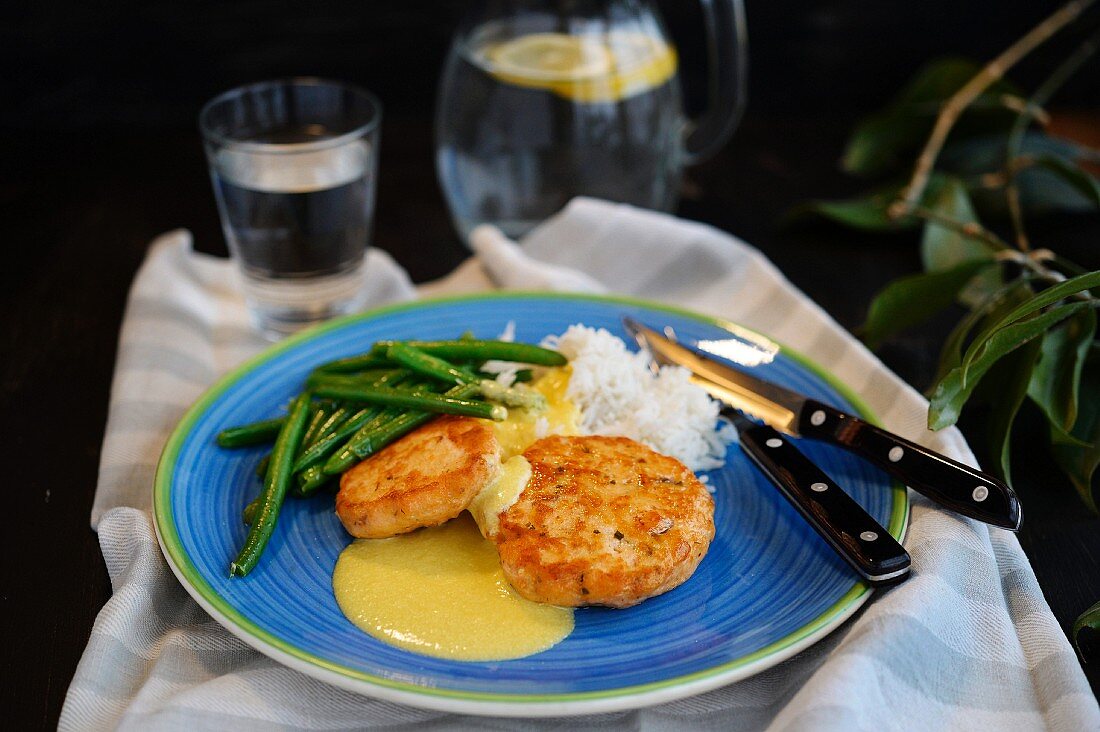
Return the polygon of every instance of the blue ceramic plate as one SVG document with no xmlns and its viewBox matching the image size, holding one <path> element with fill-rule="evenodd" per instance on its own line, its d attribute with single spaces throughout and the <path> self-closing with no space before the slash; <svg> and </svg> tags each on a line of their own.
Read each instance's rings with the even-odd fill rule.
<svg viewBox="0 0 1100 732">
<path fill-rule="evenodd" d="M 623 337 L 623 314 L 653 325 L 670 325 L 685 339 L 729 338 L 728 323 L 638 300 L 539 294 L 514 294 L 433 301 L 392 307 L 333 322 L 283 342 L 222 379 L 190 409 L 164 449 L 155 480 L 155 522 L 166 559 L 187 590 L 221 624 L 258 650 L 304 673 L 363 694 L 435 709 L 495 715 L 556 715 L 634 708 L 691 695 L 752 675 L 795 654 L 833 630 L 865 602 L 871 593 L 733 444 L 724 467 L 707 474 L 715 490 L 717 535 L 704 561 L 688 582 L 671 592 L 626 610 L 581 609 L 572 635 L 550 650 L 520 660 L 486 663 L 458 662 L 420 656 L 388 646 L 357 630 L 341 613 L 332 595 L 331 576 L 338 555 L 350 540 L 334 515 L 331 496 L 288 502 L 259 566 L 245 579 L 229 579 L 227 567 L 247 534 L 239 512 L 260 487 L 253 470 L 265 449 L 221 450 L 214 445 L 215 434 L 224 427 L 276 416 L 317 363 L 363 351 L 375 340 L 393 338 L 451 338 L 470 328 L 479 337 L 495 337 L 514 320 L 517 340 L 534 343 L 577 322 L 605 328 Z M 800 446 L 899 540 L 909 517 L 906 493 L 874 468 L 833 448 L 808 442 Z M 833 378 L 804 357 L 782 348 L 774 359 L 757 367 L 764 377 L 873 420 L 864 405 Z M 748 341 L 766 339 L 739 331 Z"/>
</svg>

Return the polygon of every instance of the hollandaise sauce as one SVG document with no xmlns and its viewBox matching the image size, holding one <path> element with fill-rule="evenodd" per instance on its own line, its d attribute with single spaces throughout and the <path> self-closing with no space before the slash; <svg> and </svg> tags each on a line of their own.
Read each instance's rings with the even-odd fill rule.
<svg viewBox="0 0 1100 732">
<path fill-rule="evenodd" d="M 386 539 L 363 539 L 355 541 L 340 555 L 333 576 L 334 593 L 341 610 L 356 626 L 382 641 L 410 651 L 438 657 L 472 661 L 503 660 L 527 656 L 549 648 L 569 635 L 573 628 L 573 614 L 571 609 L 535 603 L 518 596 L 505 579 L 493 544 L 484 539 L 469 514 L 465 513 L 444 525 Z"/>
<path fill-rule="evenodd" d="M 566 397 L 570 368 L 549 369 L 533 386 L 547 398 L 547 409 L 536 414 L 520 409 L 510 409 L 508 419 L 494 424 L 501 447 L 503 464 L 500 477 L 477 495 L 465 513 L 443 525 L 384 539 L 360 539 L 349 545 L 339 557 L 333 576 L 334 593 L 341 610 L 354 624 L 375 638 L 403 649 L 432 656 L 471 661 L 502 660 L 523 657 L 545 650 L 568 636 L 573 630 L 573 610 L 536 603 L 519 596 L 505 579 L 494 544 L 486 539 L 498 531 L 498 515 L 514 503 L 531 476 L 531 467 L 521 453 L 535 440 L 550 434 L 576 434 L 579 430 L 580 411 Z"/>
<path fill-rule="evenodd" d="M 502 458 L 506 460 L 521 453 L 536 440 L 550 434 L 570 435 L 579 433 L 580 417 L 579 409 L 566 396 L 572 369 L 568 366 L 546 370 L 548 371 L 531 385 L 547 399 L 547 410 L 537 413 L 519 409 L 510 409 L 507 419 L 493 424 L 502 449 Z"/>
</svg>

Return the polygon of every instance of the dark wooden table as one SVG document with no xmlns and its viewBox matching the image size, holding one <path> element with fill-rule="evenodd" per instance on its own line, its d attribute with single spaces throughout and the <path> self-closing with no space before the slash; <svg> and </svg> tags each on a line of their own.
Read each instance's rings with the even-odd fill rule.
<svg viewBox="0 0 1100 732">
<path fill-rule="evenodd" d="M 2 289 L 2 409 L 7 485 L 0 703 L 9 719 L 25 719 L 30 727 L 55 726 L 64 695 L 97 613 L 111 594 L 110 584 L 89 519 L 117 340 L 127 288 L 151 238 L 167 229 L 187 227 L 202 251 L 225 252 L 197 134 L 189 125 L 79 134 L 64 132 L 19 133 L 0 174 L 0 192 L 4 201 Z M 825 226 L 782 227 L 781 218 L 792 205 L 809 198 L 842 194 L 858 187 L 837 172 L 835 163 L 852 119 L 750 113 L 733 142 L 717 157 L 690 172 L 679 214 L 728 230 L 761 248 L 793 281 L 848 329 L 860 323 L 870 296 L 888 279 L 919 269 L 915 240 L 904 236 L 883 240 Z M 385 123 L 375 240 L 421 281 L 445 274 L 467 255 L 450 226 L 433 172 L 430 122 L 422 117 L 391 116 Z M 1027 517 L 1020 537 L 1057 619 L 1067 631 L 1075 616 L 1100 598 L 1100 520 L 1088 514 L 1066 482 L 1037 451 L 1018 444 L 1021 493 Z M 941 320 L 894 341 L 880 353 L 888 365 L 918 389 L 928 386 L 940 340 L 951 321 Z M 1053 219 L 1044 224 L 1065 251 L 1092 268 L 1100 267 L 1098 216 Z M 1086 668 L 1094 690 L 1100 689 L 1099 658 Z"/>
</svg>

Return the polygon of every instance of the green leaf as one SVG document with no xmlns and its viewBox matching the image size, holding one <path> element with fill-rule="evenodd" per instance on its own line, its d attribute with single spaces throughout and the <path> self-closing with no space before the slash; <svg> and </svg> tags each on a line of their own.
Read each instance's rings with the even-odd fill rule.
<svg viewBox="0 0 1100 732">
<path fill-rule="evenodd" d="M 981 65 L 965 59 L 948 58 L 935 61 L 923 68 L 905 88 L 885 108 L 863 121 L 851 135 L 841 164 L 850 174 L 877 175 L 902 163 L 910 163 L 909 157 L 926 139 L 943 102 L 980 71 Z M 951 138 L 966 136 L 993 129 L 1008 129 L 1016 115 L 1002 107 L 999 100 L 1005 93 L 1015 93 L 1014 87 L 1002 80 L 995 83 L 980 96 L 957 124 Z"/>
<path fill-rule="evenodd" d="M 977 259 L 991 260 L 996 252 L 989 244 L 979 239 L 965 235 L 951 228 L 930 221 L 925 224 L 921 244 L 921 254 L 924 267 L 927 271 L 947 270 L 967 261 Z M 939 190 L 927 199 L 926 206 L 934 212 L 964 224 L 978 222 L 964 184 L 958 178 L 944 177 Z M 999 270 L 991 270 L 959 293 L 959 300 L 971 308 L 1004 285 Z"/>
<path fill-rule="evenodd" d="M 1086 310 L 1071 317 L 1061 326 L 1048 331 L 1043 337 L 1041 345 L 1041 355 L 1033 373 L 1028 389 L 1028 394 L 1044 413 L 1049 421 L 1068 433 L 1072 429 L 1077 417 L 1079 388 L 1082 371 L 1096 333 L 1097 319 L 1095 310 Z"/>
<path fill-rule="evenodd" d="M 1096 632 L 1100 632 L 1100 602 L 1098 602 L 1083 613 L 1075 620 L 1072 630 L 1072 636 L 1079 652 L 1081 651 L 1079 636 L 1080 631 L 1087 627 Z"/>
<path fill-rule="evenodd" d="M 892 107 L 866 119 L 857 126 L 849 140 L 842 159 L 842 168 L 848 173 L 867 176 L 878 175 L 900 165 L 908 153 L 915 151 L 921 140 L 927 137 L 933 124 L 934 115 L 901 108 Z"/>
<path fill-rule="evenodd" d="M 1041 340 L 1036 338 L 1002 358 L 990 369 L 984 381 L 996 389 L 997 397 L 992 400 L 987 429 L 987 437 L 991 456 L 995 459 L 1001 477 L 1011 484 L 1011 436 L 1013 423 L 1025 398 L 1041 346 Z"/>
<path fill-rule="evenodd" d="M 1029 166 L 1018 172 L 1017 181 L 1021 206 L 1026 215 L 1056 211 L 1092 211 L 1096 205 L 1092 196 L 1048 168 L 1041 166 Z M 963 178 L 974 178 L 990 172 L 1000 171 L 1004 165 L 1006 139 L 1004 134 L 994 134 L 955 140 L 947 145 L 937 159 L 937 168 Z M 1020 150 L 1020 157 L 1038 159 L 1049 157 L 1069 161 L 1094 161 L 1096 152 L 1064 139 L 1050 136 L 1038 130 L 1025 133 Z M 972 204 L 987 217 L 1007 215 L 1003 188 L 977 188 L 970 190 Z"/>
<path fill-rule="evenodd" d="M 958 57 L 944 57 L 933 60 L 924 66 L 907 86 L 900 92 L 895 100 L 894 105 L 918 108 L 934 115 L 939 113 L 941 103 L 950 97 L 983 69 L 983 65 L 969 59 Z M 1018 94 L 1018 89 L 1010 83 L 1002 79 L 993 83 L 977 100 L 982 103 L 992 100 L 999 111 L 1004 111 L 998 101 L 1004 94 Z M 1015 114 L 1010 113 L 1014 119 Z"/>
<path fill-rule="evenodd" d="M 791 212 L 793 216 L 813 214 L 827 218 L 837 223 L 861 230 L 877 232 L 912 228 L 917 224 L 917 220 L 911 216 L 896 220 L 887 215 L 887 209 L 897 197 L 900 189 L 898 185 L 876 191 L 867 196 L 853 199 L 829 201 L 813 201 Z"/>
<path fill-rule="evenodd" d="M 988 315 L 991 319 L 999 319 L 1000 315 L 1031 296 L 1033 292 L 1020 280 L 1015 280 L 987 297 L 962 318 L 946 339 L 940 355 L 935 382 L 942 380 L 950 370 L 961 364 L 963 347 L 970 332 Z"/>
<path fill-rule="evenodd" d="M 925 320 L 953 303 L 958 292 L 979 272 L 996 264 L 991 260 L 974 259 L 966 261 L 946 270 L 907 276 L 891 282 L 875 297 L 870 306 L 866 322 L 863 326 L 864 338 L 869 347 L 875 348 L 886 338 Z"/>
<path fill-rule="evenodd" d="M 988 328 L 971 343 L 963 357 L 962 368 L 966 369 L 978 358 L 993 334 L 1013 322 L 1030 315 L 1069 296 L 1100 286 L 1100 270 L 1077 276 L 1050 287 L 1012 309 L 999 320 Z"/>
<path fill-rule="evenodd" d="M 981 258 L 990 259 L 995 252 L 988 243 L 934 222 L 927 222 L 921 244 L 921 255 L 925 269 L 929 271 L 948 269 L 964 261 Z M 936 196 L 930 196 L 925 205 L 936 213 L 962 223 L 979 223 L 969 198 L 965 185 L 957 178 L 945 176 Z"/>
<path fill-rule="evenodd" d="M 1049 155 L 1045 155 L 1036 159 L 1035 165 L 1050 171 L 1072 187 L 1084 198 L 1097 207 L 1100 207 L 1100 183 L 1089 173 L 1073 162 L 1060 157 Z"/>
<path fill-rule="evenodd" d="M 961 177 L 969 177 L 1000 170 L 1004 167 L 1006 138 L 1004 134 L 980 135 L 947 143 L 937 158 L 937 166 Z M 1100 162 L 1100 153 L 1065 138 L 1049 135 L 1038 129 L 1032 129 L 1024 134 L 1020 147 L 1020 156 L 1035 158 L 1050 156 L 1075 161 Z"/>
<path fill-rule="evenodd" d="M 874 232 L 903 230 L 916 227 L 920 220 L 910 215 L 896 220 L 888 216 L 888 208 L 898 198 L 903 187 L 903 183 L 894 183 L 876 189 L 866 196 L 851 199 L 827 201 L 814 201 L 796 208 L 791 213 L 791 217 L 795 218 L 809 214 L 822 216 L 840 224 L 861 230 Z M 922 197 L 921 205 L 938 195 L 944 184 L 944 177 L 934 172 L 930 177 Z"/>
<path fill-rule="evenodd" d="M 1093 512 L 1097 512 L 1096 493 L 1093 488 L 1093 477 L 1100 463 L 1100 356 L 1094 352 L 1086 362 L 1081 379 L 1078 417 L 1070 434 L 1051 423 L 1052 454 L 1056 462 L 1070 479 L 1084 502 Z"/>
<path fill-rule="evenodd" d="M 967 366 L 965 359 L 961 365 L 952 369 L 933 389 L 929 412 L 929 428 L 933 430 L 942 429 L 956 422 L 963 406 L 980 380 L 999 359 L 1028 342 L 1038 337 L 1058 322 L 1084 309 L 1091 307 L 1090 303 L 1081 302 L 1061 306 L 1000 328 L 987 339 L 987 345 L 977 357 Z"/>
</svg>

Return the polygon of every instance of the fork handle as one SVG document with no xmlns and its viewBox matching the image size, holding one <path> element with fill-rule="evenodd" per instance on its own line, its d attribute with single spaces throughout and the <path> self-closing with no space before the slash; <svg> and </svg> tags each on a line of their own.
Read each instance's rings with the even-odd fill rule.
<svg viewBox="0 0 1100 732">
<path fill-rule="evenodd" d="M 808 399 L 801 412 L 798 429 L 802 436 L 828 442 L 846 449 L 875 465 L 903 483 L 937 503 L 962 515 L 1014 531 L 1019 529 L 1022 519 L 1020 504 L 1014 492 L 1008 485 L 989 474 L 965 465 L 825 404 Z"/>
<path fill-rule="evenodd" d="M 818 467 L 806 457 L 786 438 L 770 427 L 735 420 L 741 447 L 820 535 L 872 586 L 899 581 L 908 575 L 911 561 L 907 552 L 885 529 Z"/>
</svg>

